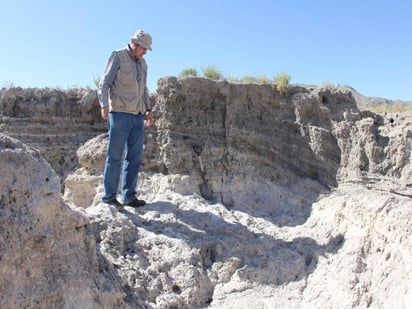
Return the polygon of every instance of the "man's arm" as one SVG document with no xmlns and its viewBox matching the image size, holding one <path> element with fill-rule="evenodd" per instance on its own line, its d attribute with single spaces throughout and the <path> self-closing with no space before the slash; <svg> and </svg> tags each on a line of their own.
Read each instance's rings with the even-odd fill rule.
<svg viewBox="0 0 412 309">
<path fill-rule="evenodd" d="M 113 52 L 110 57 L 108 61 L 104 72 L 99 84 L 98 93 L 98 97 L 101 108 L 101 115 L 103 119 L 107 120 L 108 115 L 109 111 L 109 105 L 108 98 L 109 90 L 113 82 L 120 67 L 120 60 L 117 54 Z"/>
</svg>

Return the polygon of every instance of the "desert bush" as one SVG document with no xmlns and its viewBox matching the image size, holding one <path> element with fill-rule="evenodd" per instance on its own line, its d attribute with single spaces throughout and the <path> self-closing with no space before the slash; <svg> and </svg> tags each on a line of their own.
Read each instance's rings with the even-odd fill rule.
<svg viewBox="0 0 412 309">
<path fill-rule="evenodd" d="M 271 81 L 267 76 L 263 75 L 262 75 L 260 76 L 259 76 L 257 80 L 259 82 L 257 83 L 264 84 L 270 84 L 271 82 Z"/>
<path fill-rule="evenodd" d="M 333 88 L 334 86 L 332 83 L 328 82 L 323 82 L 322 85 L 324 88 Z"/>
<path fill-rule="evenodd" d="M 223 78 L 223 76 L 222 74 L 216 67 L 212 66 L 208 66 L 204 68 L 202 68 L 202 70 L 204 77 L 210 78 L 215 80 L 219 80 Z"/>
<path fill-rule="evenodd" d="M 256 77 L 250 76 L 245 76 L 241 78 L 241 82 L 246 83 L 257 83 L 258 81 Z"/>
<path fill-rule="evenodd" d="M 198 75 L 197 70 L 194 68 L 186 68 L 188 69 L 183 69 L 180 74 L 179 76 L 182 77 L 197 77 Z"/>
<path fill-rule="evenodd" d="M 287 88 L 291 79 L 290 75 L 286 73 L 280 73 L 276 75 L 274 79 L 275 81 L 276 87 L 279 92 L 284 93 L 287 91 Z"/>
</svg>

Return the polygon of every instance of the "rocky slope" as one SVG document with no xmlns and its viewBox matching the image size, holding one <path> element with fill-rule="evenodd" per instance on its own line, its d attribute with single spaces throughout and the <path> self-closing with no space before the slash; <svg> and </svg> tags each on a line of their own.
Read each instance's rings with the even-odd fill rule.
<svg viewBox="0 0 412 309">
<path fill-rule="evenodd" d="M 0 131 L 27 144 L 38 150 L 43 157 L 47 160 L 62 178 L 79 166 L 76 154 L 77 149 L 88 140 L 106 131 L 106 125 L 100 118 L 96 92 L 92 90 L 72 89 L 66 91 L 55 89 L 37 89 L 9 88 L 0 90 Z"/>
<path fill-rule="evenodd" d="M 154 109 L 155 126 L 146 132 L 145 157 L 139 184 L 139 193 L 150 203 L 142 208 L 115 209 L 100 202 L 102 171 L 106 145 L 105 124 L 99 119 L 97 103 L 91 92 L 78 92 L 69 105 L 60 103 L 68 99 L 33 99 L 29 105 L 24 90 L 18 97 L 2 92 L 1 132 L 22 140 L 36 151 L 5 135 L 0 138 L 0 168 L 4 176 L 0 181 L 1 202 L 0 275 L 0 307 L 67 308 L 406 308 L 412 304 L 412 187 L 411 176 L 412 114 L 378 115 L 359 110 L 351 92 L 343 89 L 290 86 L 286 94 L 281 94 L 271 85 L 242 85 L 199 78 L 179 79 L 171 77 L 159 80 Z M 202 145 L 201 157 L 206 170 L 206 181 L 213 194 L 207 201 L 198 187 L 203 181 L 199 172 L 199 158 L 193 149 L 194 145 Z M 63 145 L 47 146 L 47 136 L 58 136 L 71 155 L 70 164 L 51 153 Z M 45 156 L 65 182 L 62 190 L 57 175 L 39 154 Z M 60 112 L 61 106 L 71 106 L 70 111 Z M 21 124 L 30 124 L 30 133 Z"/>
</svg>

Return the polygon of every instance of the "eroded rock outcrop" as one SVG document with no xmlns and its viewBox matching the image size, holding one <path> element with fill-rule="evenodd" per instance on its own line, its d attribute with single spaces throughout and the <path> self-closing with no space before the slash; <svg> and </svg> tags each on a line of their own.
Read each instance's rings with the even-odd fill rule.
<svg viewBox="0 0 412 309">
<path fill-rule="evenodd" d="M 159 80 L 154 111 L 155 125 L 146 132 L 145 155 L 138 191 L 149 202 L 146 207 L 135 209 L 129 207 L 119 210 L 100 202 L 102 190 L 101 184 L 106 142 L 105 133 L 89 140 L 76 151 L 80 167 L 65 179 L 64 200 L 90 227 L 94 234 L 99 272 L 88 271 L 87 278 L 112 279 L 116 284 L 104 286 L 109 300 L 105 307 L 128 306 L 155 308 L 321 308 L 406 308 L 412 303 L 411 192 L 411 114 L 378 115 L 359 110 L 351 93 L 345 89 L 290 86 L 287 93 L 282 95 L 271 85 L 242 85 L 199 78 L 177 79 L 172 77 Z M 207 202 L 200 194 L 199 162 L 192 145 L 201 145 L 208 184 L 213 190 L 213 199 Z"/>
<path fill-rule="evenodd" d="M 0 212 L 0 308 L 89 308 L 116 307 L 122 304 L 125 295 L 112 268 L 104 269 L 105 258 L 96 252 L 96 244 L 87 219 L 80 213 L 71 209 L 62 201 L 60 179 L 48 163 L 35 151 L 18 141 L 0 134 Z"/>
<path fill-rule="evenodd" d="M 10 88 L 0 90 L 0 132 L 19 140 L 33 148 L 37 149 L 40 153 L 52 166 L 57 173 L 63 178 L 71 171 L 79 166 L 76 154 L 77 149 L 88 140 L 106 131 L 106 126 L 99 113 L 99 108 L 96 91 L 83 89 L 71 89 L 66 91 L 46 88 L 42 89 L 32 88 L 28 89 L 18 88 Z"/>
</svg>

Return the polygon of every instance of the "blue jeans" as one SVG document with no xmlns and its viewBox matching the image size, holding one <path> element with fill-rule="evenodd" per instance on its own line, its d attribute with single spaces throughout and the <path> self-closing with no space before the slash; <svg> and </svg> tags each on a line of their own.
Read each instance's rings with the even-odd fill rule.
<svg viewBox="0 0 412 309">
<path fill-rule="evenodd" d="M 104 194 L 102 198 L 102 202 L 108 202 L 116 198 L 118 190 L 121 170 L 122 167 L 122 178 L 121 201 L 124 204 L 136 199 L 136 189 L 138 177 L 143 151 L 144 129 L 144 117 L 140 114 L 136 115 L 127 113 L 117 112 L 111 112 L 108 119 L 109 129 L 109 139 L 106 159 L 105 163 L 103 185 L 104 183 Z M 123 153 L 124 154 L 123 169 L 122 166 Z"/>
</svg>

